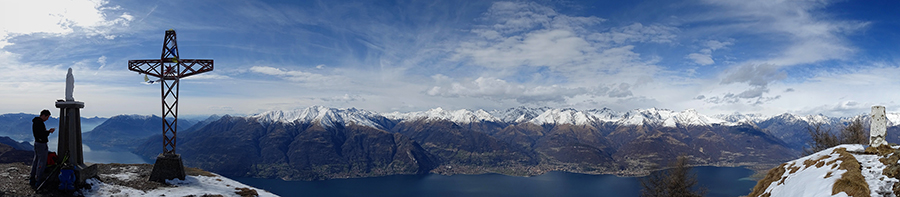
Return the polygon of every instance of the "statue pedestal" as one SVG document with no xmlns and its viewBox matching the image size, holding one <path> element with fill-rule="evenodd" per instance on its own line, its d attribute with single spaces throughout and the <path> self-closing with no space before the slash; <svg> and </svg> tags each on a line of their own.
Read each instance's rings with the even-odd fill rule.
<svg viewBox="0 0 900 197">
<path fill-rule="evenodd" d="M 157 182 L 165 183 L 165 180 L 173 179 L 177 179 L 184 180 L 186 175 L 183 164 L 180 154 L 168 153 L 162 153 L 158 155 L 158 156 L 153 167 L 149 180 Z"/>
<path fill-rule="evenodd" d="M 84 107 L 84 103 L 77 101 L 68 101 L 58 100 L 54 105 L 60 109 L 59 118 L 58 142 L 57 153 L 60 158 L 66 158 L 65 165 L 74 168 L 76 179 L 75 185 L 83 185 L 86 179 L 96 176 L 96 166 L 90 165 L 84 163 L 82 140 L 82 134 L 80 120 L 80 109 Z"/>
</svg>

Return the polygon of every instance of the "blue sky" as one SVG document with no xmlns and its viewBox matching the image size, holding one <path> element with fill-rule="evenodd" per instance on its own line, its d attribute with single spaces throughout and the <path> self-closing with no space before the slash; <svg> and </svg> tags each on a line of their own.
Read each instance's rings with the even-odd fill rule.
<svg viewBox="0 0 900 197">
<path fill-rule="evenodd" d="M 519 106 L 569 107 L 579 109 L 609 108 L 622 111 L 654 107 L 676 110 L 695 109 L 705 114 L 756 113 L 771 115 L 785 112 L 845 116 L 867 113 L 872 105 L 886 105 L 888 111 L 900 111 L 900 65 L 897 60 L 900 49 L 899 1 L 746 1 L 742 0 L 688 1 L 214 1 L 24 1 L 0 0 L 0 93 L 2 113 L 36 113 L 41 109 L 53 109 L 53 101 L 63 97 L 66 68 L 73 67 L 76 81 L 75 98 L 85 102 L 84 116 L 110 116 L 120 114 L 160 114 L 160 86 L 143 84 L 143 76 L 127 70 L 127 60 L 159 57 L 165 29 L 176 29 L 181 58 L 215 59 L 215 71 L 183 79 L 181 89 L 180 114 L 253 114 L 270 110 L 287 110 L 317 105 L 342 108 L 353 107 L 383 112 L 425 110 L 438 107 L 446 109 L 502 109 Z"/>
</svg>

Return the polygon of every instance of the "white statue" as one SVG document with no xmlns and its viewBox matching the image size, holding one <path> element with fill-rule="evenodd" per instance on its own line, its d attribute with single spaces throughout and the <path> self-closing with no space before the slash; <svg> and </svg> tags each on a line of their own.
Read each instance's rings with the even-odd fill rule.
<svg viewBox="0 0 900 197">
<path fill-rule="evenodd" d="M 73 99 L 74 82 L 74 78 L 72 72 L 72 68 L 70 68 L 69 67 L 68 72 L 66 79 L 65 101 L 75 101 L 74 97 Z"/>
</svg>

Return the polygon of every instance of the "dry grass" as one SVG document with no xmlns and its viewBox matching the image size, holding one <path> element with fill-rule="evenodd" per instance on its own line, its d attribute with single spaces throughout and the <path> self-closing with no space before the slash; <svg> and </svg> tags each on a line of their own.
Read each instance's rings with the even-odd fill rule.
<svg viewBox="0 0 900 197">
<path fill-rule="evenodd" d="M 888 155 L 894 152 L 895 150 L 889 146 L 887 145 L 880 145 L 882 146 L 875 147 L 871 147 L 871 146 L 865 149 L 865 153 L 868 154 L 876 154 L 883 157 Z"/>
<path fill-rule="evenodd" d="M 248 188 L 236 188 L 234 189 L 239 190 L 235 192 L 235 193 L 243 197 L 254 197 L 259 196 L 259 195 L 256 190 Z"/>
<path fill-rule="evenodd" d="M 766 193 L 764 194 L 766 188 L 772 183 L 781 179 L 786 170 L 786 163 L 784 163 L 770 170 L 769 170 L 765 177 L 759 180 L 757 184 L 752 191 L 748 196 L 751 197 L 756 197 L 758 196 L 767 197 L 771 194 Z"/>
<path fill-rule="evenodd" d="M 789 167 L 787 168 L 790 169 L 789 175 L 790 174 L 791 174 L 795 173 L 802 168 L 800 167 L 802 166 L 794 166 L 793 162 L 792 165 Z"/>
<path fill-rule="evenodd" d="M 870 197 L 870 190 L 866 182 L 864 177 L 861 173 L 861 166 L 855 157 L 850 153 L 846 151 L 846 148 L 836 148 L 833 153 L 838 153 L 839 155 L 838 160 L 842 160 L 838 168 L 839 169 L 847 170 L 841 176 L 841 178 L 835 182 L 832 191 L 832 195 L 843 192 L 850 196 L 859 197 Z"/>
<path fill-rule="evenodd" d="M 188 167 L 184 167 L 185 173 L 186 174 L 192 176 L 200 176 L 215 177 L 216 175 L 204 170 L 198 168 Z"/>
<path fill-rule="evenodd" d="M 814 165 L 818 168 L 820 168 L 826 164 L 826 162 L 824 161 L 822 161 L 831 157 L 830 155 L 824 155 L 815 160 L 809 159 L 804 161 L 804 169 L 809 168 L 809 167 Z"/>
</svg>

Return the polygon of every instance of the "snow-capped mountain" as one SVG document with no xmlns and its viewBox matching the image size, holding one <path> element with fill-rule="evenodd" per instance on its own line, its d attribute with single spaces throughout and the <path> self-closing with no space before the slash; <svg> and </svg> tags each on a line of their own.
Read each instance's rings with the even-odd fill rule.
<svg viewBox="0 0 900 197">
<path fill-rule="evenodd" d="M 305 165 L 275 169 L 281 178 L 295 180 L 314 180 L 345 177 L 350 174 L 361 177 L 393 174 L 440 173 L 485 173 L 500 169 L 531 169 L 554 170 L 570 164 L 591 163 L 596 167 L 589 170 L 568 169 L 573 172 L 634 174 L 641 172 L 677 153 L 687 153 L 711 165 L 745 165 L 782 162 L 793 158 L 804 145 L 808 121 L 822 121 L 823 117 L 801 117 L 788 114 L 775 119 L 752 119 L 736 113 L 728 119 L 704 115 L 696 110 L 676 111 L 656 108 L 631 110 L 622 112 L 609 109 L 530 108 L 522 107 L 488 112 L 484 110 L 436 108 L 422 111 L 381 113 L 354 108 L 342 109 L 313 106 L 304 109 L 267 112 L 247 117 L 223 117 L 198 130 L 179 137 L 182 141 L 194 144 L 181 149 L 183 154 L 218 155 L 209 159 L 191 161 L 191 165 L 203 166 L 209 170 L 226 174 L 273 176 L 272 171 L 261 171 L 245 168 L 234 168 L 235 162 L 222 161 L 240 161 L 240 166 L 289 166 L 287 161 L 299 161 Z M 360 171 L 356 167 L 323 171 L 326 166 L 356 165 L 361 162 L 365 165 L 373 165 L 382 170 Z M 220 140 L 209 139 L 212 134 L 222 139 L 241 135 L 240 143 L 221 146 Z M 158 151 L 157 146 L 146 143 L 140 149 Z M 768 126 L 753 125 L 754 121 L 771 120 Z M 394 162 L 405 164 L 402 168 L 386 165 Z M 324 126 L 332 129 L 319 129 L 309 124 Z M 537 159 L 546 154 L 546 162 Z M 798 124 L 782 123 L 792 120 Z M 323 163 L 302 162 L 315 160 Z M 141 154 L 151 158 L 154 154 Z"/>
<path fill-rule="evenodd" d="M 522 106 L 514 108 L 510 108 L 506 110 L 494 110 L 489 113 L 498 118 L 504 122 L 526 122 L 532 120 L 546 111 L 550 110 L 552 108 L 546 107 L 534 108 L 530 108 Z"/>
<path fill-rule="evenodd" d="M 599 120 L 594 116 L 574 109 L 569 108 L 565 109 L 556 109 L 548 110 L 528 122 L 539 125 L 550 124 L 564 124 L 585 125 L 589 125 L 594 122 L 596 122 Z"/>
<path fill-rule="evenodd" d="M 481 121 L 490 122 L 501 122 L 502 120 L 483 110 L 470 111 L 465 109 L 463 109 L 452 111 L 444 110 L 439 107 L 423 112 L 415 112 L 403 113 L 395 112 L 382 115 L 384 116 L 393 119 L 405 121 L 422 120 L 422 119 L 429 120 L 448 120 L 452 122 L 462 123 L 483 122 Z"/>
<path fill-rule="evenodd" d="M 732 114 L 724 114 L 714 115 L 713 117 L 729 122 L 739 122 L 754 123 L 763 121 L 768 118 L 771 118 L 769 117 L 764 116 L 761 114 L 744 114 L 737 112 L 736 112 Z"/>
<path fill-rule="evenodd" d="M 320 106 L 312 106 L 307 108 L 289 111 L 270 111 L 251 116 L 251 118 L 256 118 L 261 124 L 266 125 L 273 122 L 286 123 L 317 123 L 324 127 L 333 127 L 336 125 L 342 125 L 355 124 L 384 129 L 382 125 L 373 121 L 381 117 L 379 114 L 369 111 L 353 108 L 345 109 L 331 108 Z"/>
<path fill-rule="evenodd" d="M 787 122 L 805 122 L 811 124 L 826 124 L 824 125 L 834 124 L 840 122 L 840 118 L 832 118 L 819 114 L 820 115 L 815 115 L 801 116 L 793 114 L 787 113 L 779 115 L 768 119 L 778 119 Z"/>
<path fill-rule="evenodd" d="M 622 113 L 612 110 L 608 108 L 604 108 L 602 109 L 597 109 L 585 110 L 585 113 L 589 114 L 595 117 L 600 121 L 609 122 L 615 122 L 623 117 L 623 113 Z"/>
<path fill-rule="evenodd" d="M 746 124 L 754 125 L 767 122 L 779 122 L 783 124 L 807 124 L 840 125 L 857 118 L 862 118 L 867 122 L 868 116 L 864 114 L 854 117 L 830 117 L 823 115 L 813 115 L 801 116 L 789 113 L 768 117 L 758 114 L 724 114 L 709 116 L 692 109 L 677 111 L 656 108 L 638 109 L 622 112 L 612 110 L 607 108 L 599 109 L 579 110 L 570 108 L 554 109 L 547 107 L 534 108 L 522 107 L 511 108 L 504 110 L 495 110 L 488 112 L 482 109 L 474 110 L 465 109 L 447 110 L 439 107 L 425 111 L 381 113 L 353 108 L 331 108 L 320 106 L 312 106 L 304 109 L 290 110 L 284 111 L 280 110 L 264 112 L 250 117 L 255 118 L 264 125 L 275 122 L 284 123 L 318 123 L 324 127 L 353 124 L 368 126 L 383 129 L 388 128 L 382 120 L 388 119 L 399 122 L 421 120 L 444 120 L 464 124 L 482 122 L 492 122 L 512 124 L 529 123 L 540 125 L 547 124 L 561 124 L 590 125 L 602 123 L 610 123 L 620 125 L 649 125 L 666 127 L 691 126 L 709 126 L 717 124 L 727 126 Z M 887 113 L 889 126 L 895 126 L 900 125 L 900 113 Z"/>
<path fill-rule="evenodd" d="M 689 109 L 679 113 L 670 113 L 671 117 L 667 118 L 662 124 L 666 127 L 675 127 L 679 124 L 686 125 L 698 125 L 702 126 L 716 124 L 724 124 L 728 123 L 731 124 L 735 124 L 719 119 L 713 118 L 700 114 L 696 111 L 692 109 Z"/>
</svg>

